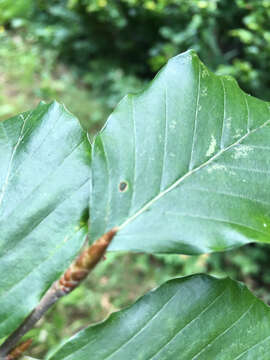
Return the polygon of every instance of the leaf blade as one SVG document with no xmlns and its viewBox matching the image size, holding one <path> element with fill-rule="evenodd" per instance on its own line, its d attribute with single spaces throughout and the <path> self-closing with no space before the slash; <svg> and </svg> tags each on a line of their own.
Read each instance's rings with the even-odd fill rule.
<svg viewBox="0 0 270 360">
<path fill-rule="evenodd" d="M 137 360 L 152 359 L 174 359 L 180 357 L 184 360 L 222 359 L 250 359 L 255 356 L 266 360 L 270 345 L 269 308 L 250 293 L 248 289 L 241 284 L 229 279 L 219 279 L 204 275 L 194 275 L 183 278 L 173 279 L 143 297 L 130 307 L 112 315 L 104 322 L 85 329 L 66 342 L 50 359 L 64 360 L 69 359 L 86 360 L 91 353 L 91 359 L 108 360 L 132 358 Z"/>
<path fill-rule="evenodd" d="M 1 203 L 0 208 L 0 227 L 1 231 L 0 248 L 0 271 L 2 275 L 0 281 L 0 337 L 6 336 L 15 329 L 22 320 L 37 304 L 43 293 L 62 272 L 74 257 L 81 246 L 87 232 L 90 154 L 86 135 L 81 129 L 75 118 L 61 105 L 56 103 L 48 104 L 41 103 L 36 109 L 5 121 L 0 124 L 1 171 L 0 182 Z"/>
<path fill-rule="evenodd" d="M 122 100 L 93 144 L 92 185 L 90 201 L 92 226 L 89 234 L 93 240 L 112 226 L 119 226 L 120 230 L 110 248 L 112 250 L 123 250 L 157 252 L 180 252 L 190 254 L 224 250 L 253 241 L 261 241 L 268 242 L 268 232 L 264 225 L 269 226 L 269 194 L 261 189 L 260 179 L 251 171 L 265 172 L 264 186 L 267 190 L 270 186 L 268 154 L 266 149 L 262 152 L 254 145 L 266 147 L 270 139 L 270 117 L 269 104 L 249 96 L 242 92 L 235 81 L 228 77 L 219 77 L 211 73 L 200 61 L 194 52 L 187 52 L 172 59 L 145 91 L 137 95 L 130 95 Z M 203 201 L 199 201 L 197 188 L 207 189 L 208 193 L 199 194 Z M 124 182 L 128 185 L 125 192 L 119 191 L 119 185 Z M 244 174 L 241 168 L 244 163 L 251 172 Z M 246 216 L 239 216 L 235 209 L 237 205 Z M 97 184 L 98 179 L 105 179 L 103 184 Z M 208 230 L 205 223 L 208 218 Z"/>
</svg>

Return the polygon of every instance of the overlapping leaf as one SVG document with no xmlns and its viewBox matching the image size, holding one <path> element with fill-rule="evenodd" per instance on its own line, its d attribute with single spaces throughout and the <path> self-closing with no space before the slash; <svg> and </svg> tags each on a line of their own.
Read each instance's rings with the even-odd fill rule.
<svg viewBox="0 0 270 360">
<path fill-rule="evenodd" d="M 158 75 L 145 91 L 137 95 L 130 95 L 124 98 L 108 120 L 104 129 L 96 138 L 93 147 L 91 203 L 91 239 L 93 240 L 114 226 L 120 226 L 120 230 L 112 243 L 111 250 L 125 250 L 174 253 L 178 252 L 190 254 L 224 250 L 253 241 L 270 242 L 270 104 L 246 95 L 232 78 L 216 76 L 203 65 L 193 51 L 189 51 L 172 59 Z"/>
<path fill-rule="evenodd" d="M 8 335 L 33 308 L 38 302 L 42 294 L 67 266 L 81 246 L 87 231 L 90 161 L 89 145 L 86 136 L 76 119 L 59 104 L 41 104 L 34 110 L 20 115 L 0 123 L 0 283 L 0 338 Z"/>
<path fill-rule="evenodd" d="M 125 360 L 129 359 L 138 360 L 207 360 L 211 359 L 220 360 L 249 360 L 253 359 L 268 360 L 270 349 L 270 311 L 268 307 L 252 295 L 246 287 L 229 279 L 218 279 L 204 275 L 197 275 L 189 277 L 174 279 L 164 284 L 154 292 L 150 292 L 129 308 L 112 315 L 104 322 L 81 331 L 60 348 L 49 360 Z"/>
</svg>

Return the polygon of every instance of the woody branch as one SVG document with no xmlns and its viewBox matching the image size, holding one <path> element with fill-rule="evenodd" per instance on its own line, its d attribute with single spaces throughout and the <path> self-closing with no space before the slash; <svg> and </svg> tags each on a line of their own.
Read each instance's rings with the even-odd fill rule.
<svg viewBox="0 0 270 360">
<path fill-rule="evenodd" d="M 59 280 L 57 280 L 45 294 L 38 305 L 19 327 L 7 339 L 0 347 L 0 360 L 12 360 L 18 358 L 17 352 L 21 355 L 20 349 L 24 343 L 16 347 L 16 345 L 19 341 L 36 323 L 48 310 L 53 305 L 62 297 L 67 295 L 79 285 L 88 275 L 103 257 L 106 251 L 108 246 L 117 232 L 118 228 L 113 228 L 102 236 L 89 247 L 80 254 L 76 260 L 72 263 Z M 30 345 L 28 341 L 28 346 Z"/>
</svg>

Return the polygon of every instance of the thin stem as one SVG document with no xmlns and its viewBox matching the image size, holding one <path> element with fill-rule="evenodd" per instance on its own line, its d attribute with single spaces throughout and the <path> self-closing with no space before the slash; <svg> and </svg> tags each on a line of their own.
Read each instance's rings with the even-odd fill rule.
<svg viewBox="0 0 270 360">
<path fill-rule="evenodd" d="M 21 337 L 25 335 L 36 323 L 48 310 L 58 299 L 65 295 L 61 289 L 57 286 L 59 282 L 55 282 L 53 285 L 44 296 L 36 308 L 4 343 L 0 348 L 0 359 L 4 360 L 9 353 L 15 346 L 17 344 Z"/>
<path fill-rule="evenodd" d="M 118 228 L 114 228 L 102 236 L 89 247 L 81 253 L 77 259 L 72 263 L 60 279 L 55 282 L 45 294 L 38 305 L 33 311 L 15 331 L 7 339 L 0 347 L 0 360 L 8 360 L 11 351 L 19 341 L 37 322 L 48 310 L 53 305 L 62 297 L 68 294 L 78 286 L 88 275 L 103 257 L 108 246 L 117 232 Z"/>
<path fill-rule="evenodd" d="M 32 339 L 29 339 L 16 346 L 16 348 L 11 351 L 6 358 L 6 360 L 15 360 L 21 357 L 22 354 L 30 347 L 32 343 Z"/>
</svg>

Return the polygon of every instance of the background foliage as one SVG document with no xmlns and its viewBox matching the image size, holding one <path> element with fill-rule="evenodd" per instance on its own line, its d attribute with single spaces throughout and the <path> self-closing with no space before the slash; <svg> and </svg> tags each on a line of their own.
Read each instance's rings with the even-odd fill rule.
<svg viewBox="0 0 270 360">
<path fill-rule="evenodd" d="M 115 1 L 99 0 L 27 0 L 0 0 L 0 119 L 4 119 L 16 113 L 32 107 L 41 99 L 49 100 L 53 98 L 63 102 L 93 132 L 101 126 L 110 112 L 122 96 L 129 91 L 138 91 L 170 57 L 191 47 L 197 51 L 204 62 L 215 72 L 234 75 L 244 90 L 265 100 L 270 100 L 270 32 L 269 28 L 270 14 L 270 0 L 119 0 Z M 91 322 L 103 319 L 106 314 L 133 302 L 136 297 L 172 276 L 203 272 L 219 275 L 227 275 L 244 281 L 266 301 L 270 302 L 269 246 L 251 245 L 225 254 L 214 254 L 210 256 L 190 257 L 180 255 L 158 256 L 119 254 L 110 254 L 89 280 L 69 297 L 62 300 L 48 316 L 34 332 L 37 340 L 31 351 L 32 356 L 41 356 L 63 339 Z"/>
</svg>

